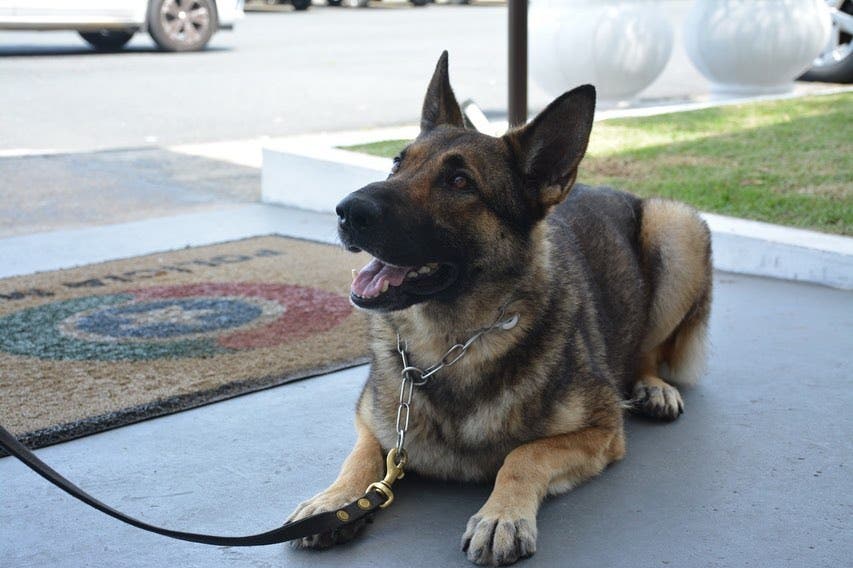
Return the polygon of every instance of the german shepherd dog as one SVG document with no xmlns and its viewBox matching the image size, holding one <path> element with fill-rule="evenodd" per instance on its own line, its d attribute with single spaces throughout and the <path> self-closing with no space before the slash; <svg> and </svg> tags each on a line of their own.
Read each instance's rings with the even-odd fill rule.
<svg viewBox="0 0 853 568">
<path fill-rule="evenodd" d="M 402 364 L 397 348 L 397 335 L 405 340 L 410 364 L 423 369 L 442 359 L 448 348 L 493 323 L 501 309 L 518 316 L 517 326 L 482 335 L 455 365 L 443 369 L 415 390 L 406 442 L 407 470 L 443 479 L 495 482 L 490 498 L 469 520 L 461 541 L 468 558 L 477 564 L 505 565 L 536 552 L 537 510 L 545 495 L 566 492 L 625 455 L 623 413 L 627 406 L 656 419 L 674 420 L 683 412 L 683 400 L 673 383 L 690 383 L 701 373 L 711 298 L 711 252 L 709 231 L 695 211 L 683 204 L 574 183 L 594 121 L 595 89 L 588 84 L 561 95 L 528 124 L 495 138 L 468 127 L 450 86 L 446 51 L 440 58 L 424 99 L 420 135 L 396 157 L 389 177 L 350 194 L 337 206 L 339 236 L 347 250 L 366 251 L 375 258 L 353 278 L 351 303 L 369 312 L 373 366 L 356 408 L 357 441 L 336 482 L 298 507 L 291 520 L 335 509 L 360 497 L 371 483 L 384 477 L 384 453 L 395 447 Z M 358 527 L 296 541 L 296 546 L 321 548 L 352 538 Z"/>
</svg>

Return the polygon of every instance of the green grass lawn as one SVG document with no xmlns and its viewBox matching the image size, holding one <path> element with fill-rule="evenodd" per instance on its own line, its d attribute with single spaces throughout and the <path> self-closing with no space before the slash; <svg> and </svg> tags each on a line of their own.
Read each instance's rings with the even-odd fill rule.
<svg viewBox="0 0 853 568">
<path fill-rule="evenodd" d="M 648 117 L 607 120 L 595 124 L 587 156 L 580 166 L 579 181 L 594 185 L 604 184 L 627 190 L 642 196 L 661 196 L 682 200 L 704 211 L 853 236 L 853 92 L 828 96 L 817 96 L 781 101 L 754 103 Z M 345 148 L 391 158 L 409 142 L 404 140 L 391 140 Z"/>
</svg>

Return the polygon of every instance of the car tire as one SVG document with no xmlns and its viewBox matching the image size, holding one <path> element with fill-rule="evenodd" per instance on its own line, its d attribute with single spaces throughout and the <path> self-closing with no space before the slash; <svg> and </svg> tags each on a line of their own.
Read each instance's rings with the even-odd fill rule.
<svg viewBox="0 0 853 568">
<path fill-rule="evenodd" d="M 292 4 L 295 10 L 300 11 L 307 10 L 311 5 L 311 0 L 292 0 Z"/>
<path fill-rule="evenodd" d="M 80 36 L 94 48 L 99 51 L 109 52 L 121 50 L 130 40 L 135 33 L 131 31 L 101 30 L 93 32 L 79 32 Z"/>
<path fill-rule="evenodd" d="M 327 0 L 328 5 L 333 7 L 337 7 L 341 6 L 342 2 L 342 0 Z"/>
<path fill-rule="evenodd" d="M 848 84 L 853 82 L 853 53 L 842 60 L 835 64 L 812 68 L 801 76 L 799 80 L 822 82 Z"/>
<path fill-rule="evenodd" d="M 175 52 L 194 51 L 204 48 L 209 41 L 217 27 L 217 18 L 213 0 L 152 0 L 149 6 L 148 30 L 155 42 L 162 50 Z"/>
<path fill-rule="evenodd" d="M 837 34 L 831 45 L 832 52 L 825 50 L 815 61 L 815 65 L 801 76 L 799 80 L 839 83 L 853 83 L 853 35 L 834 29 L 837 24 L 833 24 L 833 34 Z M 853 0 L 847 0 L 840 6 L 839 10 L 849 15 L 853 15 Z"/>
</svg>

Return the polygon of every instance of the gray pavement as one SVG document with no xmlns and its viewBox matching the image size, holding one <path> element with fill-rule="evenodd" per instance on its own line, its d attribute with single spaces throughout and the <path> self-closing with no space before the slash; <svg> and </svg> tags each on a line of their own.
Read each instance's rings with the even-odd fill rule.
<svg viewBox="0 0 853 568">
<path fill-rule="evenodd" d="M 0 237 L 52 231 L 61 228 L 71 228 L 120 223 L 145 218 L 166 216 L 256 202 L 260 196 L 259 173 L 257 169 L 205 158 L 172 152 L 159 148 L 139 148 L 135 149 L 0 158 L 0 171 L 3 177 L 0 187 Z"/>
<path fill-rule="evenodd" d="M 625 460 L 571 493 L 548 501 L 540 514 L 539 553 L 524 566 L 630 567 L 645 566 L 771 566 L 778 567 L 845 566 L 853 553 L 853 506 L 850 456 L 853 449 L 851 362 L 853 327 L 853 294 L 817 286 L 717 273 L 711 329 L 712 351 L 709 370 L 700 385 L 685 392 L 686 412 L 675 424 L 661 424 L 634 418 L 628 420 L 628 454 Z M 352 410 L 367 368 L 359 367 L 39 450 L 44 459 L 105 501 L 149 521 L 190 530 L 237 534 L 266 529 L 282 521 L 296 503 L 329 484 L 353 441 Z M 0 460 L 0 565 L 17 567 L 306 566 L 468 566 L 457 545 L 466 521 L 488 495 L 488 487 L 408 478 L 399 483 L 398 500 L 355 543 L 322 553 L 297 552 L 283 546 L 248 549 L 209 547 L 167 540 L 122 525 L 75 502 L 8 457 Z M 88 262 L 109 254 L 122 255 L 273 231 L 332 240 L 332 217 L 254 205 L 235 212 L 202 213 L 166 219 L 0 240 L 0 256 L 31 251 L 54 251 L 19 263 L 15 273 Z"/>
<path fill-rule="evenodd" d="M 5 87 L 0 92 L 0 106 L 17 110 L 0 117 L 3 148 L 58 148 L 72 151 L 258 137 L 411 122 L 416 118 L 432 68 L 442 49 L 450 49 L 460 91 L 483 96 L 490 104 L 503 102 L 506 94 L 504 60 L 505 8 L 433 6 L 426 9 L 330 9 L 321 7 L 305 12 L 250 13 L 232 32 L 219 32 L 204 53 L 170 54 L 156 52 L 149 37 L 140 34 L 132 40 L 129 53 L 95 54 L 72 32 L 34 33 L 0 31 L 0 76 Z"/>
</svg>

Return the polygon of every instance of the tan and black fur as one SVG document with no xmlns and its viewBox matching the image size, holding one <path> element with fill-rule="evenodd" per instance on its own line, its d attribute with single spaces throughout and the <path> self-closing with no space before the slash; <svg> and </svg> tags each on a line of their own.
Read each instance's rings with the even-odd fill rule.
<svg viewBox="0 0 853 568">
<path fill-rule="evenodd" d="M 444 479 L 494 481 L 494 492 L 465 528 L 461 544 L 469 559 L 479 564 L 506 565 L 536 552 L 537 510 L 545 495 L 565 492 L 624 456 L 623 412 L 628 403 L 645 415 L 672 420 L 684 410 L 681 396 L 673 383 L 691 383 L 700 374 L 711 299 L 710 237 L 706 226 L 691 208 L 672 201 L 639 198 L 623 192 L 574 184 L 592 125 L 596 91 L 587 85 L 562 95 L 529 124 L 497 139 L 466 128 L 448 80 L 446 52 L 439 61 L 424 102 L 421 134 L 399 157 L 389 178 L 356 191 L 339 206 L 341 241 L 351 250 L 364 250 L 392 266 L 438 263 L 441 268 L 429 294 L 402 286 L 371 300 L 354 296 L 353 303 L 371 312 L 372 368 L 356 409 L 358 441 L 335 484 L 298 508 L 292 519 L 335 508 L 358 497 L 370 483 L 382 477 L 385 451 L 394 446 L 401 363 L 396 347 L 397 333 L 406 340 L 412 364 L 424 368 L 438 361 L 449 347 L 494 321 L 500 306 L 509 302 L 507 313 L 520 315 L 516 328 L 486 335 L 455 365 L 443 370 L 415 392 L 407 438 L 408 470 Z M 321 535 L 299 542 L 303 546 L 327 546 L 353 536 L 354 530 L 338 535 Z"/>
</svg>

